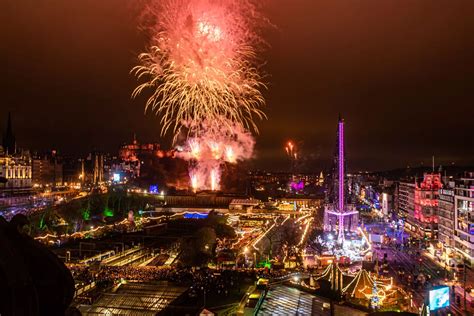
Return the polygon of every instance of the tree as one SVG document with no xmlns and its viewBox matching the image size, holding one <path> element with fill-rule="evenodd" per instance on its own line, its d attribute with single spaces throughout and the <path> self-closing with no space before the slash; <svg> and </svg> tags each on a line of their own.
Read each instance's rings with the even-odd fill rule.
<svg viewBox="0 0 474 316">
<path fill-rule="evenodd" d="M 225 238 L 232 239 L 236 237 L 236 234 L 234 229 L 228 225 L 219 223 L 215 226 L 215 232 L 218 238 Z"/>
<path fill-rule="evenodd" d="M 216 233 L 214 229 L 209 227 L 204 227 L 200 229 L 194 234 L 194 239 L 196 248 L 197 250 L 205 253 L 212 254 L 214 247 L 216 243 Z"/>
<path fill-rule="evenodd" d="M 180 260 L 183 265 L 188 266 L 199 266 L 207 264 L 209 260 L 213 258 L 216 242 L 216 234 L 213 228 L 208 227 L 204 227 L 195 232 L 194 237 L 181 241 L 181 253 Z"/>
<path fill-rule="evenodd" d="M 290 248 L 295 246 L 299 244 L 300 238 L 300 228 L 293 220 L 289 221 L 286 222 L 282 228 L 282 239 L 283 243 L 287 245 Z"/>
<path fill-rule="evenodd" d="M 283 225 L 281 235 L 283 244 L 288 250 L 288 257 L 295 256 L 297 263 L 301 262 L 299 251 L 298 252 L 297 247 L 301 239 L 302 232 L 299 227 L 293 220 L 289 220 Z"/>
</svg>

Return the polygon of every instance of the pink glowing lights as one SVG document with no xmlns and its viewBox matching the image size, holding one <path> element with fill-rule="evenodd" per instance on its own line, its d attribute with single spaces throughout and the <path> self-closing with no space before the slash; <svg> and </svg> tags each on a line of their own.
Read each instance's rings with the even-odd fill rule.
<svg viewBox="0 0 474 316">
<path fill-rule="evenodd" d="M 338 125 L 338 134 L 339 138 L 338 143 L 339 148 L 338 167 L 339 168 L 338 173 L 339 180 L 338 183 L 338 207 L 340 212 L 344 212 L 344 155 L 344 124 L 343 119 L 340 119 Z"/>
<path fill-rule="evenodd" d="M 347 207 L 345 203 L 345 167 L 344 163 L 345 159 L 344 144 L 344 122 L 341 117 L 338 122 L 338 137 L 337 160 L 337 203 L 335 202 L 334 209 L 328 207 L 325 211 L 325 227 L 332 226 L 329 223 L 331 219 L 329 215 L 336 217 L 338 222 L 338 235 L 337 239 L 341 244 L 344 240 L 345 236 L 345 226 L 344 221 L 346 217 L 351 219 L 359 213 L 356 211 L 346 209 Z M 349 222 L 349 227 L 353 224 Z"/>
<path fill-rule="evenodd" d="M 212 0 L 150 0 L 144 11 L 144 27 L 149 33 L 151 45 L 146 52 L 139 55 L 140 64 L 132 70 L 140 80 L 146 80 L 135 89 L 134 96 L 151 89 L 152 93 L 145 105 L 161 116 L 162 134 L 172 130 L 175 142 L 184 129 L 191 128 L 191 134 L 199 131 L 201 124 L 186 125 L 189 120 L 200 122 L 207 119 L 223 129 L 228 128 L 226 121 L 241 124 L 247 128 L 257 130 L 254 119 L 266 117 L 259 107 L 265 103 L 260 90 L 265 87 L 262 82 L 257 54 L 264 46 L 259 35 L 261 28 L 269 23 L 260 15 L 255 0 L 216 1 Z"/>
<path fill-rule="evenodd" d="M 338 144 L 339 148 L 338 167 L 338 203 L 339 219 L 339 223 L 338 240 L 344 240 L 344 215 L 345 217 L 344 210 L 344 175 L 344 124 L 343 119 L 340 119 L 338 125 L 338 138 L 339 136 Z"/>
<path fill-rule="evenodd" d="M 253 150 L 255 142 L 251 134 L 240 125 L 236 124 L 232 125 L 231 132 L 226 129 L 218 129 L 204 122 L 204 127 L 198 135 L 188 138 L 186 145 L 177 153 L 177 157 L 181 158 L 189 162 L 190 166 L 189 171 L 191 188 L 195 191 L 200 190 L 220 190 L 221 168 L 225 163 L 234 164 L 243 160 L 250 159 L 253 155 Z"/>
<path fill-rule="evenodd" d="M 147 51 L 139 55 L 140 64 L 132 70 L 142 82 L 133 92 L 134 97 L 151 88 L 151 95 L 145 105 L 161 117 L 162 135 L 172 131 L 174 145 L 186 137 L 183 149 L 178 155 L 189 162 L 190 187 L 193 191 L 202 190 L 220 190 L 221 166 L 226 163 L 234 163 L 252 156 L 254 142 L 249 131 L 257 131 L 255 119 L 262 119 L 266 116 L 260 108 L 265 102 L 260 90 L 265 87 L 262 81 L 258 53 L 264 45 L 260 35 L 262 27 L 268 25 L 268 21 L 261 16 L 258 9 L 258 0 L 150 0 L 143 12 L 144 26 L 150 37 L 150 45 Z"/>
</svg>

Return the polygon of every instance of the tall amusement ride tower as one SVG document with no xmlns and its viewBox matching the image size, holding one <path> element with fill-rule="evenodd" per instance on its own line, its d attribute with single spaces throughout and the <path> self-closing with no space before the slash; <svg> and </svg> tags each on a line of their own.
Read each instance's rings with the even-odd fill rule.
<svg viewBox="0 0 474 316">
<path fill-rule="evenodd" d="M 345 236 L 345 232 L 352 232 L 358 227 L 358 212 L 354 206 L 346 203 L 345 192 L 346 192 L 345 183 L 345 158 L 344 135 L 344 120 L 339 116 L 337 138 L 337 150 L 335 160 L 335 171 L 333 175 L 333 180 L 334 188 L 332 193 L 333 197 L 332 201 L 326 204 L 324 218 L 324 229 L 327 231 L 337 231 L 337 238 L 338 242 L 343 243 Z"/>
</svg>

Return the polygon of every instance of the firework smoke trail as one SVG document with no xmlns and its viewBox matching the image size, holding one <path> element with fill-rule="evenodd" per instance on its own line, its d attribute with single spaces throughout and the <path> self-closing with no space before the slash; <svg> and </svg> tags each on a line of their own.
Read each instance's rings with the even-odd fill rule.
<svg viewBox="0 0 474 316">
<path fill-rule="evenodd" d="M 285 147 L 285 149 L 286 153 L 290 160 L 298 160 L 299 155 L 298 154 L 298 149 L 295 144 L 291 141 L 289 141 Z"/>
<path fill-rule="evenodd" d="M 172 130 L 174 142 L 187 122 L 192 121 L 195 123 L 187 126 L 188 135 L 198 135 L 203 127 L 200 123 L 206 121 L 230 131 L 236 123 L 247 129 L 258 131 L 254 119 L 266 117 L 260 108 L 265 102 L 260 91 L 264 86 L 258 69 L 257 52 L 263 43 L 258 34 L 265 21 L 259 14 L 255 4 L 250 0 L 151 0 L 143 13 L 148 22 L 147 28 L 151 36 L 151 46 L 148 52 L 139 55 L 140 65 L 132 70 L 139 79 L 146 80 L 134 90 L 133 97 L 150 88 L 152 93 L 146 104 L 146 109 L 150 108 L 161 117 L 162 135 Z"/>
<path fill-rule="evenodd" d="M 176 155 L 180 158 L 190 162 L 190 172 L 189 170 L 191 188 L 195 191 L 200 190 L 220 190 L 221 170 L 223 165 L 227 163 L 232 164 L 248 159 L 252 158 L 255 141 L 251 134 L 240 125 L 235 123 L 231 126 L 231 130 L 215 128 L 216 127 L 205 120 L 202 124 L 203 127 L 200 133 L 194 137 L 190 137 L 185 145 L 178 148 L 180 149 Z"/>
</svg>

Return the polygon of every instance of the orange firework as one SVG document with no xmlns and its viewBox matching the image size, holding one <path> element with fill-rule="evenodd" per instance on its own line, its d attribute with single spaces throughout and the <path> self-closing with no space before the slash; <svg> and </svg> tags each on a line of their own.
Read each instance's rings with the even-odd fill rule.
<svg viewBox="0 0 474 316">
<path fill-rule="evenodd" d="M 266 118 L 260 107 L 265 103 L 260 90 L 264 87 L 258 67 L 257 53 L 262 43 L 258 33 L 263 20 L 251 0 L 220 1 L 212 0 L 153 0 L 145 10 L 145 16 L 152 21 L 148 26 L 151 36 L 151 46 L 147 52 L 139 55 L 140 64 L 131 70 L 140 78 L 146 80 L 133 91 L 133 97 L 150 88 L 152 93 L 146 104 L 146 109 L 150 108 L 161 117 L 162 135 L 171 129 L 175 141 L 184 126 L 190 135 L 198 133 L 204 120 L 208 120 L 220 128 L 230 129 L 235 122 L 247 128 L 257 131 L 254 118 Z"/>
</svg>

